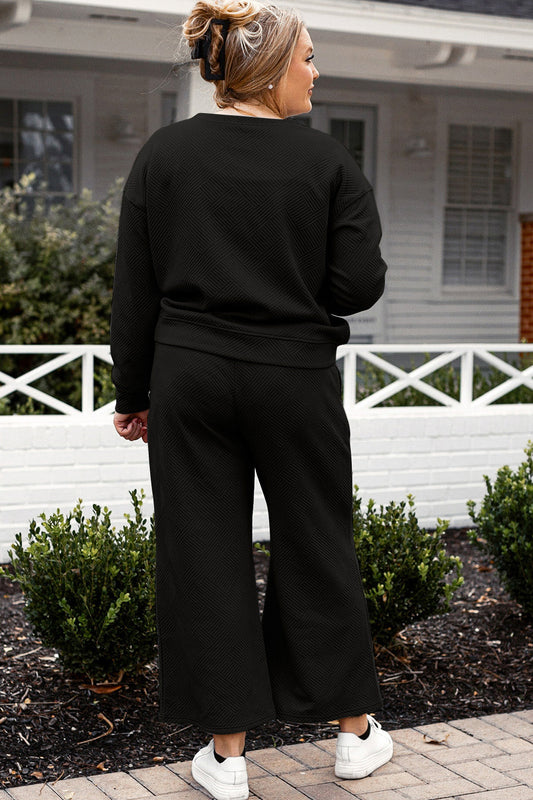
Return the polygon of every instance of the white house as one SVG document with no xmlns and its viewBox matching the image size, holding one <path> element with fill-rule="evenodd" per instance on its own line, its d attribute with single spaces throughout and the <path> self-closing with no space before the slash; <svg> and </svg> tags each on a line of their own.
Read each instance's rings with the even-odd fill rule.
<svg viewBox="0 0 533 800">
<path fill-rule="evenodd" d="M 465 500 L 483 496 L 483 475 L 504 464 L 517 465 L 531 431 L 531 405 L 493 406 L 494 392 L 472 401 L 474 351 L 493 366 L 498 352 L 523 338 L 533 338 L 533 0 L 407 0 L 403 4 L 379 0 L 313 0 L 297 2 L 314 42 L 319 72 L 308 122 L 340 138 L 360 162 L 375 188 L 384 228 L 383 250 L 390 267 L 385 295 L 374 309 L 351 320 L 353 341 L 361 344 L 343 351 L 347 409 L 352 425 L 354 477 L 364 495 L 382 503 L 414 492 L 422 524 L 434 526 L 439 515 L 458 525 L 469 524 Z M 59 195 L 89 187 L 100 197 L 117 177 L 126 175 L 142 142 L 158 127 L 202 111 L 214 111 L 211 86 L 203 82 L 187 48 L 176 55 L 181 25 L 195 0 L 28 0 L 0 0 L 0 185 L 9 184 L 30 170 L 46 179 L 49 192 Z M 128 489 L 149 486 L 146 448 L 117 439 L 107 415 L 92 411 L 92 378 L 83 385 L 84 411 L 71 410 L 73 416 L 0 417 L 0 560 L 7 558 L 7 546 L 39 513 L 71 508 L 78 498 L 110 506 L 117 515 L 129 509 Z M 356 356 L 372 358 L 370 344 L 385 349 L 440 351 L 441 355 L 407 377 L 394 366 L 393 375 L 421 387 L 420 378 L 454 354 L 462 368 L 461 401 L 443 398 L 443 408 L 376 409 L 355 403 Z M 267 508 L 257 487 L 254 521 L 254 538 L 268 537 Z M 522 371 L 503 365 L 510 385 L 532 384 L 533 366 Z M 89 375 L 95 353 L 87 344 L 82 356 Z M 7 392 L 26 378 L 8 379 Z"/>
<path fill-rule="evenodd" d="M 521 281 L 520 219 L 533 211 L 533 0 L 409 0 L 405 3 L 363 0 L 309 0 L 297 3 L 313 38 L 319 72 L 309 123 L 338 136 L 357 157 L 375 188 L 384 228 L 383 250 L 390 267 L 386 295 L 374 309 L 351 320 L 354 341 L 363 343 L 464 341 L 511 342 L 533 337 L 533 311 L 520 315 Z M 100 197 L 116 176 L 125 176 L 140 145 L 158 126 L 214 108 L 211 86 L 202 81 L 187 48 L 176 55 L 181 25 L 194 0 L 94 0 L 0 0 L 0 181 L 2 185 L 33 169 L 48 181 L 49 190 L 59 194 L 87 186 Z"/>
</svg>

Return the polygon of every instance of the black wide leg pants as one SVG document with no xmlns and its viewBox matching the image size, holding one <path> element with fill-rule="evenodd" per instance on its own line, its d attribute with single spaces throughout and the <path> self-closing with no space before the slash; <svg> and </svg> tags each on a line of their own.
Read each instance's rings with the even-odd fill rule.
<svg viewBox="0 0 533 800">
<path fill-rule="evenodd" d="M 157 541 L 156 584 L 159 661 L 160 720 L 195 724 L 206 732 L 221 734 L 247 730 L 272 720 L 319 722 L 375 711 L 382 708 L 366 606 L 352 535 L 352 476 L 349 425 L 341 401 L 340 373 L 335 365 L 318 369 L 283 367 L 227 358 L 200 351 L 157 344 L 152 375 L 149 446 Z M 263 617 L 259 613 L 253 563 L 252 522 L 255 468 L 267 503 L 270 529 L 270 564 Z"/>
</svg>

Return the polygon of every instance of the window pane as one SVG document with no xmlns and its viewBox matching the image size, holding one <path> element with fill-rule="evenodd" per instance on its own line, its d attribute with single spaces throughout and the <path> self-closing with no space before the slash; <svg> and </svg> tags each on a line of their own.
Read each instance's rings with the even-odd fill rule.
<svg viewBox="0 0 533 800">
<path fill-rule="evenodd" d="M 36 131 L 21 131 L 19 134 L 19 158 L 23 160 L 34 159 L 41 159 L 44 155 L 44 144 L 43 135 Z"/>
<path fill-rule="evenodd" d="M 68 193 L 73 191 L 72 172 L 72 165 L 68 162 L 60 162 L 55 160 L 48 163 L 48 189 L 52 192 L 59 192 Z"/>
<path fill-rule="evenodd" d="M 72 131 L 74 127 L 73 111 L 71 103 L 65 102 L 48 102 L 47 104 L 48 130 L 61 130 Z"/>
<path fill-rule="evenodd" d="M 12 131 L 8 130 L 0 130 L 0 161 L 10 160 L 14 158 L 14 142 L 13 135 Z"/>
<path fill-rule="evenodd" d="M 510 154 L 512 150 L 512 130 L 504 128 L 496 128 L 494 131 L 494 145 L 496 150 L 501 152 L 505 152 Z"/>
<path fill-rule="evenodd" d="M 13 116 L 13 100 L 6 100 L 2 99 L 0 102 L 0 126 L 9 128 L 13 128 L 14 121 Z"/>
<path fill-rule="evenodd" d="M 14 164 L 6 165 L 0 160 L 0 188 L 8 187 L 12 187 L 14 183 Z"/>
<path fill-rule="evenodd" d="M 60 133 L 56 134 L 46 134 L 44 138 L 45 147 L 47 156 L 52 157 L 72 158 L 73 152 L 73 134 L 69 133 Z"/>
<path fill-rule="evenodd" d="M 353 157 L 360 167 L 362 167 L 363 161 L 364 133 L 364 120 L 353 120 L 331 119 L 330 124 L 331 135 L 343 144 Z"/>
<path fill-rule="evenodd" d="M 39 101 L 18 101 L 18 127 L 39 130 L 43 130 L 45 126 L 44 103 Z"/>
</svg>

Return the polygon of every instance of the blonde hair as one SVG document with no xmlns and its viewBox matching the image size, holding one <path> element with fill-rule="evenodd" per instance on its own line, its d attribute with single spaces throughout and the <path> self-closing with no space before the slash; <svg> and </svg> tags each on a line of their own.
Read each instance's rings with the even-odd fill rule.
<svg viewBox="0 0 533 800">
<path fill-rule="evenodd" d="M 219 108 L 232 107 L 239 102 L 260 102 L 281 117 L 287 116 L 278 93 L 288 69 L 304 23 L 296 9 L 266 5 L 256 0 L 214 0 L 210 2 L 198 0 L 182 27 L 184 37 L 191 48 L 205 35 L 213 19 L 230 20 L 225 47 L 225 78 L 214 82 L 215 87 L 214 100 Z M 213 24 L 209 61 L 210 68 L 215 74 L 220 70 L 219 57 L 224 40 L 220 24 Z M 205 61 L 200 59 L 200 71 L 205 80 Z"/>
</svg>

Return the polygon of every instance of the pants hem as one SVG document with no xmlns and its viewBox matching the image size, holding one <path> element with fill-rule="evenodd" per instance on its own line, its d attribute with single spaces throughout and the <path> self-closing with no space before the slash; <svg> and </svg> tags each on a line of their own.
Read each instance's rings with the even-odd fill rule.
<svg viewBox="0 0 533 800">
<path fill-rule="evenodd" d="M 197 727 L 206 733 L 218 735 L 236 733 L 253 729 L 259 726 L 276 720 L 276 714 L 274 713 L 258 720 L 246 722 L 239 725 L 229 726 L 225 726 L 213 723 L 212 727 L 209 723 L 200 722 L 197 720 L 181 717 L 175 717 L 170 714 L 168 715 L 159 713 L 158 717 L 159 721 L 174 724 L 191 724 Z"/>
<path fill-rule="evenodd" d="M 278 712 L 277 719 L 284 722 L 309 723 L 322 723 L 325 721 L 335 721 L 341 718 L 359 716 L 372 713 L 383 710 L 383 704 L 368 704 L 363 708 L 359 708 L 334 712 L 327 714 L 307 714 L 307 715 Z"/>
</svg>

